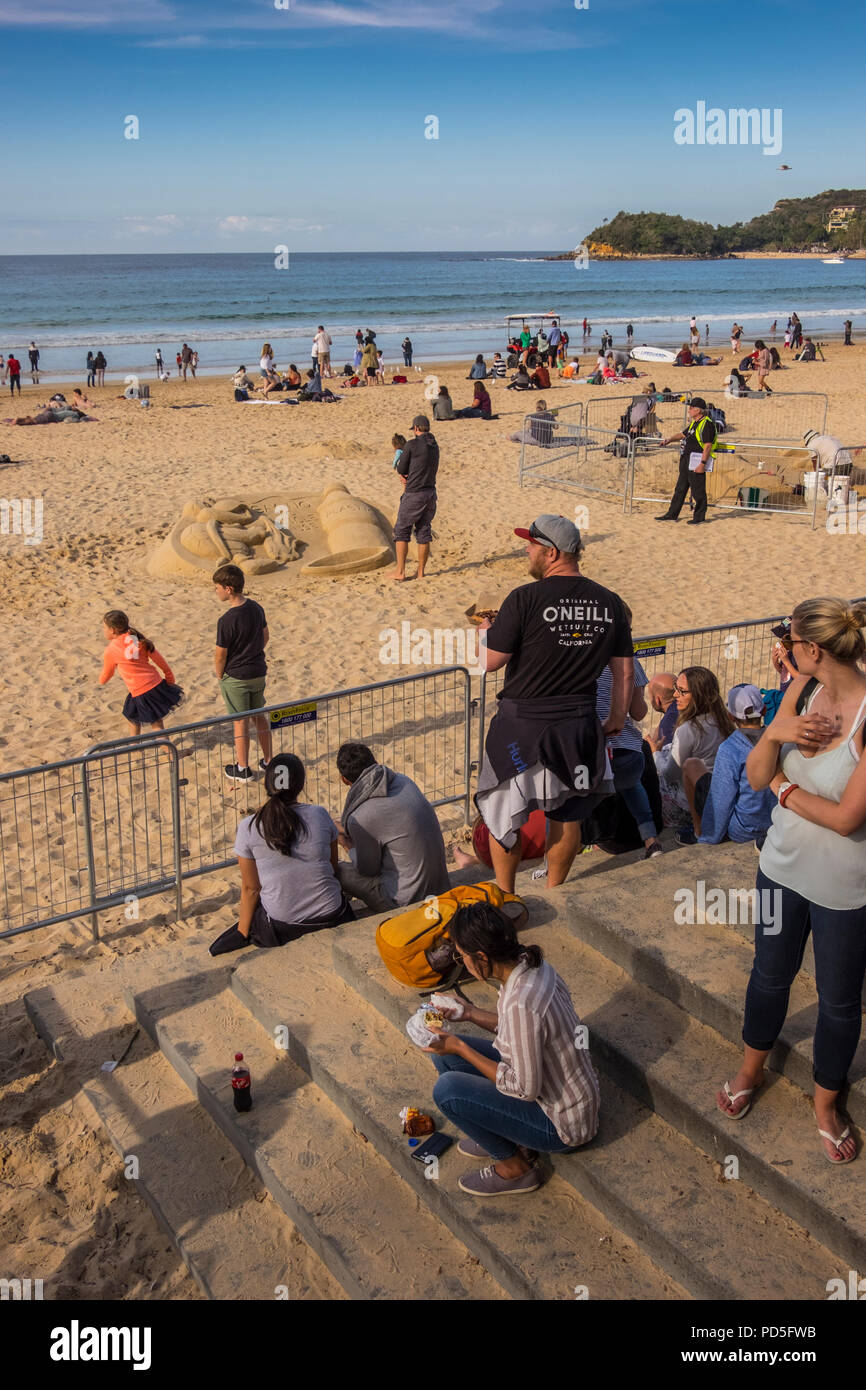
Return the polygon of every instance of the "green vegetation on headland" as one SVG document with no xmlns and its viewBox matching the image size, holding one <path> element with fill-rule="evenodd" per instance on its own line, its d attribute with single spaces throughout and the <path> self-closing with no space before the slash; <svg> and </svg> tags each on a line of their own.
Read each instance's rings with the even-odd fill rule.
<svg viewBox="0 0 866 1390">
<path fill-rule="evenodd" d="M 718 226 L 664 213 L 648 212 L 634 213 L 618 212 L 613 219 L 596 228 L 584 238 L 584 244 L 592 258 L 643 256 L 723 257 L 749 252 L 855 251 L 863 245 L 866 228 L 866 190 L 829 190 L 809 198 L 779 200 L 771 211 L 747 221 Z M 574 251 L 556 259 L 572 259 Z M 845 210 L 835 218 L 834 210 Z"/>
</svg>

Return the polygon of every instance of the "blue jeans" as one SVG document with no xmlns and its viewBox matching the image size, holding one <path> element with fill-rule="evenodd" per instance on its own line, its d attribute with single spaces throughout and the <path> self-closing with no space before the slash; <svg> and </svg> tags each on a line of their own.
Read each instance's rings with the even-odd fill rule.
<svg viewBox="0 0 866 1390">
<path fill-rule="evenodd" d="M 849 910 L 834 910 L 818 906 L 791 890 L 776 884 L 759 869 L 756 884 L 761 902 L 764 892 L 778 892 L 781 906 L 781 931 L 769 935 L 762 925 L 756 925 L 754 962 L 746 996 L 743 1038 L 747 1045 L 763 1052 L 772 1049 L 786 1018 L 791 984 L 799 971 L 811 930 L 814 951 L 819 1008 L 814 1040 L 814 1081 L 830 1091 L 842 1090 L 859 1041 L 861 1026 L 861 995 L 866 969 L 866 907 Z M 777 915 L 772 926 L 780 926 Z"/>
<path fill-rule="evenodd" d="M 642 752 L 626 749 L 614 749 L 612 754 L 615 792 L 619 794 L 636 823 L 642 840 L 655 839 L 657 832 L 647 793 L 641 781 L 644 771 L 644 758 Z"/>
<path fill-rule="evenodd" d="M 541 1152 L 555 1153 L 572 1152 L 574 1146 L 565 1144 L 538 1103 L 524 1101 L 503 1094 L 467 1060 L 453 1054 L 431 1055 L 440 1075 L 433 1088 L 434 1103 L 461 1131 L 485 1149 L 495 1161 L 507 1160 L 516 1154 L 518 1145 Z M 472 1048 L 493 1061 L 501 1061 L 500 1055 L 490 1040 L 473 1037 L 466 1039 Z"/>
</svg>

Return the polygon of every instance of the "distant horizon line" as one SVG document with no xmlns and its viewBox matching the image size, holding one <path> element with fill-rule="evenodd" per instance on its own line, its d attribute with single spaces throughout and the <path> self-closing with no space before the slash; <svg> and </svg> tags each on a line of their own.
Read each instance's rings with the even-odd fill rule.
<svg viewBox="0 0 866 1390">
<path fill-rule="evenodd" d="M 548 254 L 561 255 L 566 254 L 554 248 L 507 247 L 503 248 L 464 248 L 391 249 L 379 251 L 335 250 L 322 251 L 300 250 L 293 252 L 289 249 L 289 255 L 416 255 L 439 254 L 500 254 L 533 251 L 537 254 Z M 239 250 L 202 251 L 128 251 L 50 252 L 44 251 L 22 252 L 0 252 L 0 259 L 8 258 L 77 256 L 88 257 L 102 257 L 118 255 L 160 255 L 171 256 L 220 255 L 274 255 L 270 248 L 266 250 L 243 251 Z"/>
</svg>

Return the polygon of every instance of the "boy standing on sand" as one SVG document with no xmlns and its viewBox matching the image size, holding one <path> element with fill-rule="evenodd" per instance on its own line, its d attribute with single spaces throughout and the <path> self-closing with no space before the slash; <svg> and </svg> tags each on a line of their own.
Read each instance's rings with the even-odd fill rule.
<svg viewBox="0 0 866 1390">
<path fill-rule="evenodd" d="M 227 564 L 218 568 L 212 577 L 218 599 L 230 606 L 218 621 L 214 666 L 228 714 L 242 716 L 234 721 L 235 763 L 224 767 L 225 775 L 232 781 L 247 782 L 254 780 L 255 774 L 248 764 L 250 743 L 248 712 L 263 707 L 267 665 L 263 651 L 269 639 L 266 616 L 261 606 L 243 594 L 245 575 L 238 566 Z M 272 752 L 268 715 L 253 715 L 262 755 L 259 766 L 265 771 Z"/>
</svg>

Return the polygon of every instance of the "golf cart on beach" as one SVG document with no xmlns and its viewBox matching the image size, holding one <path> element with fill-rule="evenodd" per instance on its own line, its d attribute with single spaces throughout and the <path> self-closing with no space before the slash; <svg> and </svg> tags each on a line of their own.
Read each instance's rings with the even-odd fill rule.
<svg viewBox="0 0 866 1390">
<path fill-rule="evenodd" d="M 519 347 L 520 337 L 525 324 L 531 332 L 530 351 L 526 364 L 532 368 L 537 364 L 538 334 L 542 328 L 546 334 L 555 322 L 564 331 L 562 316 L 554 312 L 546 313 L 529 313 L 509 315 L 506 319 L 506 362 L 508 367 L 512 368 L 518 365 L 521 348 Z"/>
</svg>

